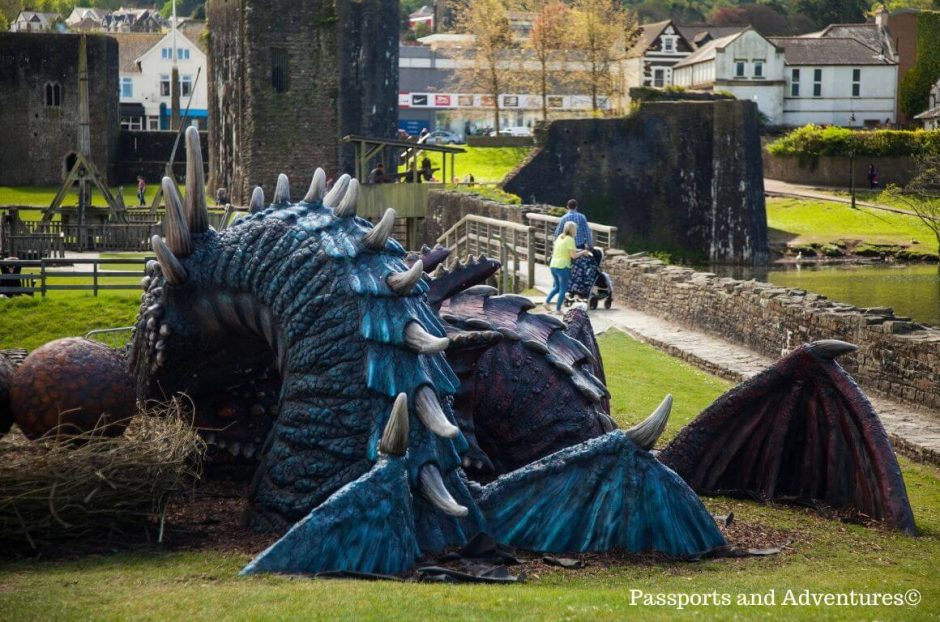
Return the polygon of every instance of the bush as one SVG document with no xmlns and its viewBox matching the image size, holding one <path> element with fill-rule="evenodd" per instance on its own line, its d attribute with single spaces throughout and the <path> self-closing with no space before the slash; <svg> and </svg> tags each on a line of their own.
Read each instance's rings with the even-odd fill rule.
<svg viewBox="0 0 940 622">
<path fill-rule="evenodd" d="M 929 131 L 885 130 L 862 131 L 839 127 L 824 127 L 810 124 L 797 129 L 769 144 L 767 149 L 772 155 L 783 156 L 817 157 L 822 156 L 849 156 L 853 151 L 856 156 L 882 157 L 887 156 L 908 156 L 929 153 L 940 153 L 940 130 Z"/>
</svg>

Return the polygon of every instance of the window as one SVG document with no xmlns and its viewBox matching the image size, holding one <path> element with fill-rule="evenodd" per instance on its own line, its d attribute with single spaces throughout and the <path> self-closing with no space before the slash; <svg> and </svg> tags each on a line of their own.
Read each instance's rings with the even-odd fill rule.
<svg viewBox="0 0 940 622">
<path fill-rule="evenodd" d="M 128 77 L 121 77 L 121 85 L 120 96 L 123 98 L 129 98 L 133 97 L 133 85 L 132 78 Z"/>
<path fill-rule="evenodd" d="M 754 67 L 753 68 L 753 76 L 756 78 L 763 78 L 763 70 L 764 60 L 754 60 L 753 63 Z"/>
<path fill-rule="evenodd" d="M 190 60 L 190 50 L 187 48 L 177 48 L 177 56 L 178 60 Z"/>
<path fill-rule="evenodd" d="M 813 97 L 821 97 L 822 93 L 822 70 L 817 68 L 818 69 L 814 69 L 813 80 Z"/>
<path fill-rule="evenodd" d="M 800 77 L 800 69 L 791 69 L 791 84 L 790 93 L 791 97 L 799 97 L 800 93 L 800 87 L 799 83 Z"/>
<path fill-rule="evenodd" d="M 170 47 L 165 47 L 161 49 L 161 58 L 163 59 L 172 60 L 172 48 Z"/>
<path fill-rule="evenodd" d="M 171 93 L 170 76 L 163 73 L 160 77 L 160 95 L 164 97 L 169 97 Z"/>
<path fill-rule="evenodd" d="M 147 116 L 147 130 L 160 130 L 160 121 L 158 116 Z"/>
<path fill-rule="evenodd" d="M 654 70 L 653 77 L 653 86 L 659 88 L 665 87 L 665 70 L 660 68 Z"/>
<path fill-rule="evenodd" d="M 735 60 L 735 77 L 745 77 L 746 67 L 746 61 L 742 60 Z"/>
<path fill-rule="evenodd" d="M 271 56 L 271 84 L 276 93 L 282 93 L 287 91 L 289 87 L 288 62 L 287 50 L 283 48 L 272 47 L 270 50 Z"/>
<path fill-rule="evenodd" d="M 858 68 L 854 68 L 852 74 L 852 97 L 860 97 L 860 88 L 861 70 Z"/>
<path fill-rule="evenodd" d="M 180 81 L 181 91 L 181 96 L 189 96 L 192 92 L 192 75 L 185 75 L 181 77 Z"/>
<path fill-rule="evenodd" d="M 62 86 L 57 82 L 47 82 L 44 87 L 44 102 L 46 107 L 60 107 L 62 104 Z"/>
<path fill-rule="evenodd" d="M 674 37 L 663 37 L 662 41 L 663 45 L 663 52 L 672 53 L 675 49 L 675 41 Z"/>
</svg>

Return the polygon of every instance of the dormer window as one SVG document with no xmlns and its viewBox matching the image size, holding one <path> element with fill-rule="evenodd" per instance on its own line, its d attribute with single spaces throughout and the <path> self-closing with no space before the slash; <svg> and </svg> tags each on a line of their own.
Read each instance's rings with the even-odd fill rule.
<svg viewBox="0 0 940 622">
<path fill-rule="evenodd" d="M 669 53 L 673 53 L 675 50 L 675 37 L 664 36 L 662 39 L 662 46 L 663 52 Z"/>
</svg>

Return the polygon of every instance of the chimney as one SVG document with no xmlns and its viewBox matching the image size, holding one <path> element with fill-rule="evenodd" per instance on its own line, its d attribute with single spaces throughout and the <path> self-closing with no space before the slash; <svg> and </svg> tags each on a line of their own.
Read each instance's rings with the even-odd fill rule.
<svg viewBox="0 0 940 622">
<path fill-rule="evenodd" d="M 882 4 L 879 8 L 876 14 L 875 19 L 876 24 L 881 28 L 887 28 L 888 22 L 889 13 L 884 4 Z"/>
</svg>

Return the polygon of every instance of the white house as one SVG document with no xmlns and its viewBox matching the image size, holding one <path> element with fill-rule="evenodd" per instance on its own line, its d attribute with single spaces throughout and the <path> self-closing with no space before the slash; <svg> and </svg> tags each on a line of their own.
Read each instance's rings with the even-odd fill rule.
<svg viewBox="0 0 940 622">
<path fill-rule="evenodd" d="M 633 86 L 662 87 L 672 85 L 672 68 L 695 50 L 695 46 L 685 38 L 671 20 L 660 22 L 642 25 L 640 34 L 628 53 L 625 62 L 626 88 Z"/>
<path fill-rule="evenodd" d="M 188 29 L 189 36 L 180 31 L 175 34 L 175 55 L 173 31 L 164 34 L 152 33 L 116 33 L 112 35 L 118 40 L 120 61 L 119 82 L 122 126 L 128 129 L 168 129 L 171 115 L 171 79 L 174 57 L 179 71 L 181 115 L 185 113 L 200 126 L 207 124 L 208 99 L 205 50 L 193 40 L 200 41 L 200 37 Z"/>
<path fill-rule="evenodd" d="M 893 124 L 896 120 L 897 62 L 885 55 L 883 50 L 870 47 L 858 39 L 831 37 L 772 37 L 771 41 L 783 49 L 786 63 L 786 88 L 783 101 L 783 124 L 794 126 L 810 123 L 857 127 L 862 126 L 873 127 L 883 124 Z"/>
<path fill-rule="evenodd" d="M 47 13 L 24 10 L 20 12 L 10 26 L 9 30 L 12 32 L 45 32 L 54 30 L 57 24 L 62 19 L 58 13 Z"/>
<path fill-rule="evenodd" d="M 784 124 L 783 91 L 785 86 L 784 73 L 784 55 L 782 49 L 753 30 L 747 29 L 740 32 L 708 41 L 673 67 L 673 85 L 700 90 L 727 91 L 739 99 L 755 101 L 759 109 L 772 124 Z"/>
</svg>

